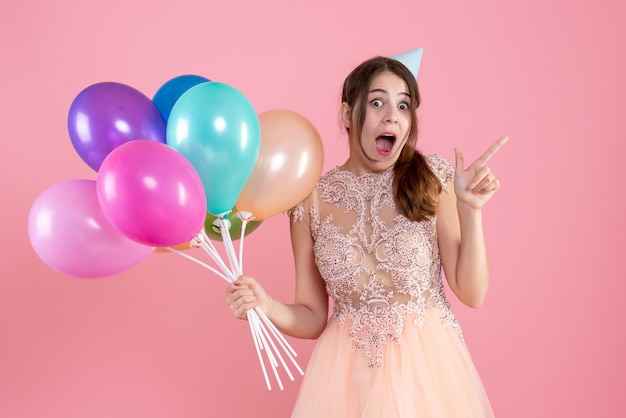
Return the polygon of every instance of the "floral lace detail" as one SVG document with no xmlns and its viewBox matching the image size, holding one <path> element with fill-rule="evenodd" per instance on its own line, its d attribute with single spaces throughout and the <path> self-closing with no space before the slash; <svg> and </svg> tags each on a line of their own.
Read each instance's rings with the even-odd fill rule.
<svg viewBox="0 0 626 418">
<path fill-rule="evenodd" d="M 454 179 L 454 167 L 444 158 L 439 155 L 433 154 L 435 155 L 427 155 L 426 158 L 431 169 L 436 174 L 437 174 L 442 183 L 443 191 L 447 193 L 448 191 L 448 183 Z"/>
<path fill-rule="evenodd" d="M 380 173 L 370 173 L 360 176 L 334 168 L 323 176 L 310 196 L 290 211 L 293 222 L 309 220 L 314 244 L 314 254 L 318 268 L 325 281 L 327 291 L 334 301 L 334 310 L 331 320 L 337 320 L 341 326 L 350 325 L 349 333 L 355 351 L 362 350 L 367 357 L 370 366 L 380 366 L 383 360 L 382 347 L 389 342 L 398 343 L 408 318 L 416 326 L 421 326 L 425 319 L 424 312 L 437 307 L 442 313 L 441 322 L 457 331 L 459 338 L 463 340 L 462 332 L 446 298 L 442 278 L 435 219 L 419 222 L 410 221 L 396 210 L 392 187 L 393 168 Z M 453 179 L 455 169 L 441 156 L 432 155 L 426 157 L 431 168 L 442 182 L 444 192 L 448 191 L 447 182 Z"/>
</svg>

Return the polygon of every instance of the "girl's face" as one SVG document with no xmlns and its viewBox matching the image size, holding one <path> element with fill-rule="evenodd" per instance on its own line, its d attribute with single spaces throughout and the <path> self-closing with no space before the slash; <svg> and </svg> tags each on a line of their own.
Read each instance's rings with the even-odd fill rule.
<svg viewBox="0 0 626 418">
<path fill-rule="evenodd" d="M 411 122 L 411 99 L 407 85 L 402 78 L 389 71 L 384 71 L 374 78 L 370 86 L 364 111 L 365 117 L 361 133 L 361 138 L 350 138 L 350 155 L 347 168 L 359 175 L 369 171 L 382 171 L 390 167 L 395 163 L 407 141 Z M 353 122 L 351 119 L 350 110 L 344 102 L 343 112 L 344 122 L 348 129 Z"/>
</svg>

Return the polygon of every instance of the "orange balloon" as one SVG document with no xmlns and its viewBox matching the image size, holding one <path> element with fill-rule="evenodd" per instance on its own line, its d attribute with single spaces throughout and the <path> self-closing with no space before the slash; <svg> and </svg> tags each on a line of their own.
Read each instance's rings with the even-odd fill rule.
<svg viewBox="0 0 626 418">
<path fill-rule="evenodd" d="M 184 251 L 188 250 L 192 248 L 190 242 L 186 242 L 188 243 L 185 243 L 170 247 L 176 250 L 180 251 Z M 156 253 L 172 253 L 167 248 L 163 247 L 156 247 L 153 252 Z"/>
<path fill-rule="evenodd" d="M 186 251 L 192 248 L 191 246 L 191 242 L 192 240 L 189 241 L 175 246 L 168 247 L 179 251 Z M 154 253 L 173 253 L 167 249 L 167 247 L 156 247 L 153 252 Z"/>
<path fill-rule="evenodd" d="M 250 212 L 256 221 L 265 219 L 290 209 L 307 196 L 320 178 L 323 167 L 323 144 L 317 129 L 308 119 L 296 112 L 288 110 L 278 109 L 258 114 L 261 132 L 261 141 L 259 155 L 254 169 L 235 204 L 240 213 Z"/>
</svg>

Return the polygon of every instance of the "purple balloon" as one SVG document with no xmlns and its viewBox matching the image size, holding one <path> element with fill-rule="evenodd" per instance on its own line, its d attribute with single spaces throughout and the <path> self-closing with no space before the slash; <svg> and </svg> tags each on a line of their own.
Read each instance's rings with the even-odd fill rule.
<svg viewBox="0 0 626 418">
<path fill-rule="evenodd" d="M 91 85 L 80 92 L 71 104 L 68 116 L 68 128 L 71 141 L 78 154 L 88 166 L 97 171 L 108 154 L 114 149 L 120 145 L 133 140 L 141 139 L 166 143 L 166 123 L 161 114 L 152 101 L 141 92 L 127 85 L 115 82 L 102 82 Z"/>
<path fill-rule="evenodd" d="M 104 161 L 98 174 L 97 191 L 100 205 L 106 217 L 128 238 L 141 243 L 157 247 L 169 247 L 179 245 L 189 241 L 202 230 L 206 214 L 206 201 L 204 187 L 200 177 L 191 163 L 179 152 L 167 145 L 151 141 L 137 140 L 122 145 L 111 152 Z"/>
<path fill-rule="evenodd" d="M 59 272 L 79 278 L 99 278 L 114 275 L 127 270 L 142 262 L 152 253 L 154 248 L 140 244 L 129 239 L 107 220 L 98 203 L 96 182 L 92 180 L 67 180 L 51 186 L 38 196 L 31 208 L 28 219 L 28 230 L 30 242 L 38 256 L 49 266 Z"/>
</svg>

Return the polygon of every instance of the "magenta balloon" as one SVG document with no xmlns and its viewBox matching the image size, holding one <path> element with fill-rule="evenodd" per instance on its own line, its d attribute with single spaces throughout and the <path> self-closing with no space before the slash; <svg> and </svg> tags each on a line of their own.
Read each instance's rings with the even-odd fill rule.
<svg viewBox="0 0 626 418">
<path fill-rule="evenodd" d="M 155 141 L 162 143 L 166 143 L 166 123 L 161 114 L 152 101 L 142 93 L 134 88 L 121 83 L 111 82 L 102 82 L 91 85 L 80 92 L 71 104 L 68 116 L 68 130 L 71 141 L 78 154 L 93 170 L 98 171 L 101 164 L 108 154 L 118 146 L 129 141 L 140 139 Z"/>
<path fill-rule="evenodd" d="M 179 152 L 167 145 L 153 141 L 137 140 L 119 146 L 108 155 L 101 166 L 98 174 L 97 187 L 98 198 L 103 211 L 107 217 L 124 235 L 133 240 L 144 244 L 159 247 L 175 246 L 189 241 L 203 229 L 206 212 L 206 201 L 204 188 L 200 177 L 190 162 Z"/>
<path fill-rule="evenodd" d="M 51 186 L 39 195 L 32 206 L 28 218 L 28 230 L 30 242 L 38 256 L 49 266 L 59 272 L 79 278 L 99 278 L 118 274 L 131 268 L 145 260 L 153 252 L 153 247 L 142 245 L 127 238 L 114 226 L 110 223 L 102 212 L 97 199 L 96 182 L 92 180 L 67 180 Z"/>
</svg>

